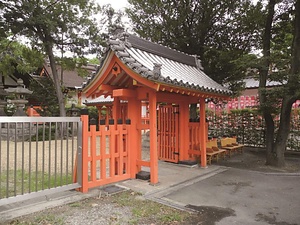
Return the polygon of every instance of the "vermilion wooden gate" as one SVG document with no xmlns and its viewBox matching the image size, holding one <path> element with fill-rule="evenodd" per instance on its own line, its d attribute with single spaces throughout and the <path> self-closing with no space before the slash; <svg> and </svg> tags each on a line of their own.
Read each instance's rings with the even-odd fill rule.
<svg viewBox="0 0 300 225">
<path fill-rule="evenodd" d="M 128 141 L 128 132 L 130 125 L 121 124 L 105 126 L 106 125 L 100 125 L 98 130 L 96 129 L 96 125 L 92 125 L 88 126 L 88 116 L 83 115 L 82 118 L 83 122 L 82 159 L 82 192 L 87 192 L 89 188 L 100 186 L 120 181 L 125 180 L 130 178 L 130 169 L 128 149 L 129 142 Z"/>
<path fill-rule="evenodd" d="M 158 115 L 158 158 L 165 161 L 178 163 L 179 157 L 179 108 L 178 106 L 170 105 L 161 105 L 159 106 Z"/>
</svg>

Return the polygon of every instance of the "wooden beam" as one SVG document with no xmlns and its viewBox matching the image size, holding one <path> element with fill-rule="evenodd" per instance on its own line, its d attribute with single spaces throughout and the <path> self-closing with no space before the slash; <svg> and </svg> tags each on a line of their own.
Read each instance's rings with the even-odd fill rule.
<svg viewBox="0 0 300 225">
<path fill-rule="evenodd" d="M 137 96 L 139 100 L 145 100 L 147 99 L 149 94 L 148 93 L 148 92 L 150 89 L 142 87 L 141 87 L 137 89 Z"/>
<path fill-rule="evenodd" d="M 113 97 L 129 97 L 131 98 L 136 97 L 137 94 L 135 90 L 125 89 L 116 89 L 114 90 L 113 91 Z"/>
<path fill-rule="evenodd" d="M 102 84 L 101 84 L 98 89 L 98 90 L 103 91 L 107 91 L 111 92 L 117 88 L 110 85 Z"/>
</svg>

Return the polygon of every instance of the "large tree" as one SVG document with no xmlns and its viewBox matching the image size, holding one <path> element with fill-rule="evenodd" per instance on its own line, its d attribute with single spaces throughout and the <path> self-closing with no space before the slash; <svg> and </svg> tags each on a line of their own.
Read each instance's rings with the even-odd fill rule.
<svg viewBox="0 0 300 225">
<path fill-rule="evenodd" d="M 1 30 L 0 34 L 5 37 L 10 35 L 10 38 L 21 36 L 27 38 L 32 46 L 45 53 L 49 59 L 51 68 L 60 111 L 60 116 L 66 116 L 64 98 L 56 68 L 55 50 L 59 50 L 72 52 L 80 57 L 87 53 L 94 53 L 96 48 L 92 48 L 99 46 L 102 42 L 98 35 L 99 33 L 96 20 L 92 15 L 96 15 L 99 11 L 98 5 L 92 0 L 66 0 L 62 1 L 58 0 L 2 0 L 0 3 L 0 13 L 1 17 L 0 24 Z"/>
<path fill-rule="evenodd" d="M 224 1 L 208 0 L 170 0 L 166 1 L 158 0 L 147 1 L 139 0 L 129 0 L 130 6 L 126 11 L 133 24 L 134 31 L 142 37 L 192 55 L 196 55 L 200 56 L 205 73 L 218 82 L 230 84 L 230 88 L 236 93 L 240 90 L 242 77 L 243 74 L 239 72 L 234 73 L 236 64 L 234 62 L 260 45 L 259 38 L 263 20 L 262 13 L 262 5 L 259 1 L 255 6 L 250 0 L 228 0 Z M 189 117 L 194 118 L 197 116 L 195 104 L 192 104 Z"/>
<path fill-rule="evenodd" d="M 265 19 L 264 33 L 262 38 L 263 42 L 262 49 L 263 47 L 261 62 L 259 69 L 259 96 L 261 109 L 266 125 L 266 138 L 267 164 L 280 167 L 285 165 L 284 154 L 288 137 L 290 130 L 290 122 L 292 106 L 295 101 L 300 98 L 300 0 L 290 1 L 284 1 L 268 0 L 267 13 Z M 266 84 L 267 80 L 278 81 L 282 82 L 282 86 L 271 90 L 267 89 Z M 280 113 L 278 130 L 275 129 L 275 120 L 278 112 Z"/>
<path fill-rule="evenodd" d="M 259 37 L 262 24 L 262 5 L 260 2 L 255 5 L 249 0 L 228 0 L 224 1 L 208 0 L 170 0 L 166 1 L 158 0 L 147 1 L 139 0 L 129 0 L 130 6 L 127 12 L 133 24 L 133 28 L 136 33 L 142 37 L 162 44 L 186 53 L 200 56 L 205 72 L 214 79 L 220 83 L 238 79 L 232 72 L 234 65 L 232 62 L 244 54 L 259 46 Z M 241 75 L 238 75 L 239 80 Z"/>
<path fill-rule="evenodd" d="M 38 51 L 22 44 L 16 41 L 10 40 L 6 38 L 0 39 L 0 76 L 6 76 L 14 74 L 15 72 L 24 73 L 31 73 L 37 70 L 38 67 L 42 66 L 43 62 L 43 55 Z"/>
<path fill-rule="evenodd" d="M 141 36 L 190 54 L 196 54 L 200 56 L 206 73 L 218 82 L 233 82 L 254 71 L 260 83 L 259 87 L 260 109 L 266 123 L 266 135 L 267 165 L 283 166 L 285 149 L 290 127 L 290 119 L 292 106 L 296 99 L 300 99 L 300 77 L 299 73 L 300 61 L 300 0 L 269 0 L 265 6 L 266 1 L 257 1 L 256 5 L 252 1 L 242 0 L 238 1 L 192 0 L 170 0 L 166 1 L 156 0 L 151 1 L 129 0 L 131 6 L 127 11 L 134 24 L 134 30 Z M 271 90 L 266 87 L 267 80 L 281 82 L 283 86 Z M 252 50 L 261 51 L 263 56 L 259 57 L 247 54 Z M 278 129 L 275 128 L 275 123 L 278 119 L 277 115 L 280 115 Z M 249 67 L 255 67 L 256 70 L 249 70 Z"/>
</svg>

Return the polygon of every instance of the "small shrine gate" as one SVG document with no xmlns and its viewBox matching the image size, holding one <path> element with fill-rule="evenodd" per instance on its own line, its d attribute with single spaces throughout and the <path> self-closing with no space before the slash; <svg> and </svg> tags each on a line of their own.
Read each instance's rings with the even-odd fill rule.
<svg viewBox="0 0 300 225">
<path fill-rule="evenodd" d="M 83 186 L 82 191 L 86 191 L 92 187 L 130 178 L 135 178 L 137 173 L 144 167 L 150 167 L 150 182 L 154 184 L 158 183 L 158 159 L 173 162 L 187 161 L 196 158 L 200 159 L 201 167 L 206 167 L 206 142 L 207 138 L 205 116 L 205 98 L 228 99 L 230 91 L 220 85 L 203 73 L 200 61 L 197 57 L 188 55 L 142 39 L 130 34 L 124 33 L 109 39 L 107 49 L 98 71 L 87 83 L 84 87 L 82 93 L 87 98 L 96 98 L 103 95 L 105 97 L 109 96 L 113 99 L 110 117 L 100 123 L 99 130 L 95 130 L 97 125 L 92 125 L 89 131 L 85 132 L 83 139 L 83 151 L 87 160 L 83 165 Z M 141 156 L 141 133 L 144 129 L 150 131 L 150 161 L 143 160 Z M 199 120 L 197 126 L 189 124 L 189 104 L 197 104 L 199 108 Z M 142 119 L 142 105 L 147 105 L 148 120 Z M 126 110 L 122 109 L 124 102 L 126 103 Z M 98 138 L 101 148 L 97 147 Z M 110 165 L 109 174 L 107 170 L 107 165 Z M 191 138 L 191 132 L 197 136 Z M 104 138 L 105 134 L 110 137 Z M 86 187 L 85 182 L 90 184 Z M 106 125 L 105 129 L 101 124 Z M 109 148 L 105 143 L 109 143 Z"/>
</svg>

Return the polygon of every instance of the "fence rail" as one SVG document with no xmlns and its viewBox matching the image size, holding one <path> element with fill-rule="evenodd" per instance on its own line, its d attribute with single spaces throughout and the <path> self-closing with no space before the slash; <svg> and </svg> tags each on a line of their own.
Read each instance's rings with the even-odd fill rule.
<svg viewBox="0 0 300 225">
<path fill-rule="evenodd" d="M 0 205 L 7 204 L 16 201 L 23 200 L 33 197 L 31 196 L 45 195 L 44 191 L 51 193 L 57 191 L 72 189 L 80 187 L 80 179 L 74 184 L 74 177 L 76 173 L 80 173 L 80 171 L 73 171 L 80 166 L 75 166 L 79 157 L 81 157 L 81 126 L 80 117 L 0 117 Z"/>
</svg>

